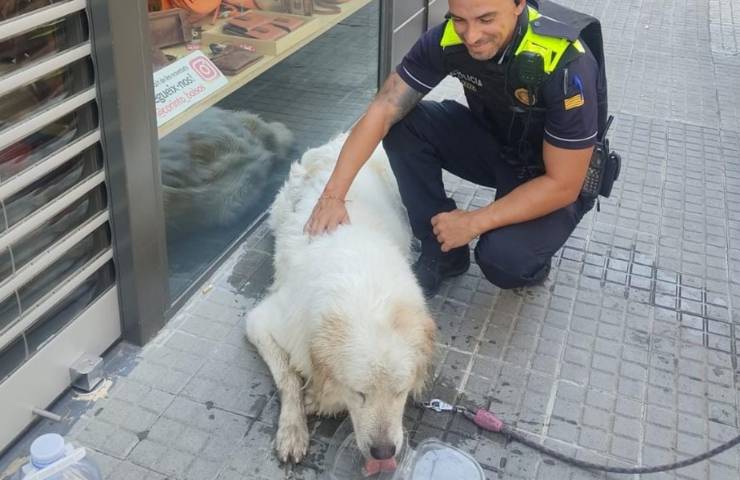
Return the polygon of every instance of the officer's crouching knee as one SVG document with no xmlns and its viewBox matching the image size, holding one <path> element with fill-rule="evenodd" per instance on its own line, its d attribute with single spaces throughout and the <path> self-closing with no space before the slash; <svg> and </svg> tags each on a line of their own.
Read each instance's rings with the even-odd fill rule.
<svg viewBox="0 0 740 480">
<path fill-rule="evenodd" d="M 501 289 L 510 289 L 530 286 L 541 282 L 549 271 L 550 259 L 538 259 L 535 255 L 518 245 L 506 245 L 506 242 L 495 242 L 492 236 L 482 236 L 474 251 L 476 262 L 487 280 Z"/>
<path fill-rule="evenodd" d="M 405 143 L 405 127 L 401 124 L 401 120 L 391 127 L 385 136 L 382 141 L 383 148 L 387 152 L 396 150 Z"/>
<path fill-rule="evenodd" d="M 428 127 L 431 121 L 430 112 L 435 106 L 434 102 L 422 101 L 413 108 L 413 109 L 392 125 L 383 140 L 383 146 L 386 151 L 393 150 L 409 150 L 417 151 L 421 142 L 426 144 L 423 133 Z"/>
<path fill-rule="evenodd" d="M 382 141 L 384 149 L 387 151 L 404 150 L 410 148 L 414 145 L 413 141 L 417 139 L 413 132 L 412 128 L 413 119 L 411 118 L 414 114 L 413 111 L 405 117 L 394 123 L 386 134 Z"/>
</svg>

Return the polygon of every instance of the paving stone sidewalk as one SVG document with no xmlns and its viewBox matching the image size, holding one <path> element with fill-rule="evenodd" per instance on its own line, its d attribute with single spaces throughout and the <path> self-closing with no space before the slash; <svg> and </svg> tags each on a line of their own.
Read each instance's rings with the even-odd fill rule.
<svg viewBox="0 0 740 480">
<path fill-rule="evenodd" d="M 615 465 L 658 464 L 701 453 L 738 434 L 740 326 L 740 74 L 740 6 L 731 0 L 570 0 L 563 3 L 600 17 L 604 25 L 612 112 L 617 115 L 611 139 L 625 161 L 612 198 L 601 201 L 601 212 L 591 211 L 555 259 L 547 283 L 537 288 L 502 291 L 486 282 L 475 265 L 466 275 L 449 282 L 431 304 L 440 330 L 435 379 L 429 395 L 488 407 L 537 441 L 583 459 Z M 265 226 L 258 228 L 153 341 L 141 349 L 121 344 L 105 359 L 109 376 L 103 388 L 90 395 L 68 394 L 53 409 L 66 418 L 60 425 L 42 421 L 30 435 L 57 430 L 92 449 L 108 480 L 318 479 L 337 420 L 312 420 L 311 452 L 302 466 L 281 466 L 271 452 L 279 403 L 265 366 L 243 336 L 243 317 L 270 283 L 272 240 Z M 435 436 L 472 453 L 491 479 L 601 479 L 626 478 L 586 472 L 564 465 L 512 441 L 480 432 L 458 417 L 408 408 L 407 423 L 412 443 Z M 735 480 L 740 477 L 740 449 L 735 449 L 687 469 L 641 478 Z M 446 176 L 448 189 L 462 209 L 484 206 L 495 192 Z M 461 98 L 457 84 L 446 80 L 431 96 Z M 28 443 L 28 437 L 0 461 L 0 473 Z"/>
</svg>

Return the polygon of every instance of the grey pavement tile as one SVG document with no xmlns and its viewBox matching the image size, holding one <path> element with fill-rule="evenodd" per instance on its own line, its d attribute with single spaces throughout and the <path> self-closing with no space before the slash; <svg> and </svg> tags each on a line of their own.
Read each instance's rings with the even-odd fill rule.
<svg viewBox="0 0 740 480">
<path fill-rule="evenodd" d="M 139 442 L 138 436 L 133 432 L 125 430 L 119 426 L 100 421 L 96 419 L 90 419 L 79 431 L 75 433 L 74 438 L 83 445 L 118 459 L 125 459 L 126 457 Z"/>
<path fill-rule="evenodd" d="M 271 377 L 254 373 L 237 371 L 235 376 L 243 376 L 245 382 L 234 382 L 226 383 L 213 380 L 204 376 L 197 376 L 192 379 L 182 392 L 183 396 L 204 404 L 214 406 L 227 411 L 241 414 L 253 418 L 258 417 L 265 406 L 275 392 Z"/>
<path fill-rule="evenodd" d="M 216 409 L 200 408 L 185 401 L 178 401 L 179 405 L 169 409 L 142 437 L 141 441 L 129 456 L 129 460 L 137 465 L 164 475 L 180 478 L 215 478 L 237 445 L 248 431 L 249 424 L 248 420 Z"/>
<path fill-rule="evenodd" d="M 156 468 L 156 470 L 169 476 L 177 478 L 183 478 L 188 470 L 190 465 L 195 461 L 196 457 L 188 453 L 172 449 L 168 449 L 165 453 L 156 460 L 152 468 Z"/>
<path fill-rule="evenodd" d="M 194 462 L 190 464 L 188 469 L 182 477 L 187 480 L 211 480 L 215 479 L 222 469 L 222 463 L 198 458 Z"/>
<path fill-rule="evenodd" d="M 254 299 L 240 295 L 236 295 L 237 290 L 232 288 L 226 289 L 217 285 L 210 292 L 218 292 L 223 295 L 229 295 L 233 298 L 238 299 L 238 301 L 222 303 L 216 299 L 208 299 L 202 303 L 205 307 L 200 311 L 193 309 L 190 314 L 205 316 L 200 312 L 206 312 L 209 319 L 222 324 L 233 325 L 241 322 L 247 312 L 255 303 Z"/>
<path fill-rule="evenodd" d="M 169 393 L 135 381 L 125 377 L 121 377 L 116 379 L 114 384 L 109 391 L 109 397 L 113 399 L 119 399 L 128 402 L 152 413 L 157 416 L 161 414 L 174 399 L 174 395 Z"/>
<path fill-rule="evenodd" d="M 98 467 L 103 478 L 106 479 L 111 478 L 112 474 L 117 470 L 122 462 L 118 459 L 95 450 L 92 448 L 87 448 L 86 453 L 90 458 Z"/>
<path fill-rule="evenodd" d="M 273 442 L 275 431 L 273 427 L 259 423 L 255 423 L 243 440 L 238 443 L 227 464 L 226 470 L 232 470 L 238 473 L 243 478 L 263 478 L 267 479 L 284 478 L 289 467 L 281 465 L 273 451 Z"/>
<path fill-rule="evenodd" d="M 225 310 L 224 308 L 211 306 L 208 310 L 202 311 L 197 314 L 190 314 L 182 323 L 179 327 L 179 330 L 192 335 L 217 342 L 222 340 L 229 333 L 236 322 L 224 322 L 217 320 L 220 316 L 218 310 Z"/>
<path fill-rule="evenodd" d="M 241 415 L 222 410 L 209 403 L 199 403 L 187 398 L 178 397 L 164 413 L 162 418 L 173 420 L 180 423 L 235 441 L 243 437 L 246 433 L 250 424 L 251 420 Z"/>
<path fill-rule="evenodd" d="M 119 463 L 110 475 L 105 480 L 165 480 L 165 476 L 159 473 L 149 470 L 127 461 L 124 461 Z"/>
<path fill-rule="evenodd" d="M 147 363 L 165 368 L 189 376 L 195 373 L 203 364 L 205 360 L 202 354 L 201 355 L 172 348 L 166 345 L 151 344 L 144 349 L 141 355 L 142 363 Z"/>
<path fill-rule="evenodd" d="M 173 349 L 203 357 L 208 357 L 216 345 L 215 341 L 198 336 L 176 329 L 171 331 L 163 343 L 166 346 Z M 184 314 L 177 314 L 182 317 L 183 322 L 189 317 Z"/>
<path fill-rule="evenodd" d="M 156 421 L 157 415 L 150 411 L 146 410 L 135 404 L 113 398 L 97 402 L 93 414 L 98 421 L 105 422 L 121 428 L 136 432 L 145 431 Z"/>
</svg>

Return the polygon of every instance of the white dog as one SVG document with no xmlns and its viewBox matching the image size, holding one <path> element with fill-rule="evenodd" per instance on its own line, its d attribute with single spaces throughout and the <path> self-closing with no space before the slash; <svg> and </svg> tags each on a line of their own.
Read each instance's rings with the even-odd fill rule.
<svg viewBox="0 0 740 480">
<path fill-rule="evenodd" d="M 369 462 L 392 462 L 403 441 L 402 415 L 408 395 L 420 393 L 424 386 L 433 351 L 436 328 L 429 314 L 421 291 L 409 266 L 410 232 L 395 180 L 383 151 L 379 148 L 360 172 L 346 198 L 351 224 L 341 226 L 332 233 L 310 238 L 303 229 L 339 154 L 343 137 L 325 146 L 306 152 L 301 161 L 292 166 L 289 178 L 271 207 L 270 224 L 276 238 L 275 279 L 268 295 L 249 314 L 246 320 L 247 335 L 271 370 L 281 398 L 281 409 L 275 447 L 282 461 L 300 461 L 306 453 L 309 443 L 306 414 L 332 415 L 349 410 L 359 448 Z"/>
</svg>

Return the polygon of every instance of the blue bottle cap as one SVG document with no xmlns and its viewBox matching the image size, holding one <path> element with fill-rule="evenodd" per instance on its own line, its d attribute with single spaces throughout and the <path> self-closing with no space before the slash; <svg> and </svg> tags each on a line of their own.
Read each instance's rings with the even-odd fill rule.
<svg viewBox="0 0 740 480">
<path fill-rule="evenodd" d="M 61 435 L 53 433 L 42 435 L 33 441 L 30 448 L 31 460 L 34 467 L 41 469 L 55 462 L 64 457 L 65 453 L 65 440 Z"/>
</svg>

